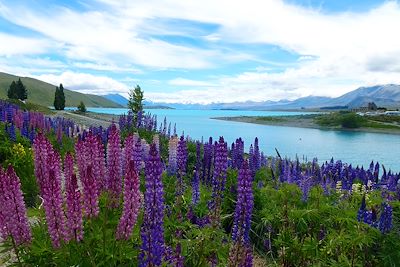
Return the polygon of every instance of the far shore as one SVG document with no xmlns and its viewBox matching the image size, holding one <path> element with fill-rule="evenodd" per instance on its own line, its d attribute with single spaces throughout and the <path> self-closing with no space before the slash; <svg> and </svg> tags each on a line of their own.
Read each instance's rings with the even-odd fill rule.
<svg viewBox="0 0 400 267">
<path fill-rule="evenodd" d="M 227 117 L 214 117 L 210 119 L 212 119 L 228 121 L 232 121 L 246 123 L 258 124 L 263 125 L 280 126 L 291 127 L 304 128 L 308 128 L 324 130 L 346 131 L 359 132 L 363 132 L 378 133 L 400 135 L 400 130 L 393 129 L 389 129 L 369 128 L 364 127 L 352 129 L 339 127 L 327 127 L 321 126 L 315 123 L 312 115 L 300 115 L 298 116 L 278 116 L 274 117 L 270 116 L 269 117 L 255 116 L 249 116 Z"/>
</svg>

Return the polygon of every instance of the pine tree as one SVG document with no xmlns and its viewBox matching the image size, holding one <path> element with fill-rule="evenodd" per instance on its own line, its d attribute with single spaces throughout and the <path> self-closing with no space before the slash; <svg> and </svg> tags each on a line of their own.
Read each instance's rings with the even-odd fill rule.
<svg viewBox="0 0 400 267">
<path fill-rule="evenodd" d="M 59 87 L 56 87 L 54 101 L 54 106 L 55 110 L 60 110 L 60 96 L 59 98 L 60 93 L 58 92 L 60 92 Z"/>
<path fill-rule="evenodd" d="M 65 106 L 65 100 L 64 89 L 62 84 L 60 84 L 59 91 L 59 104 L 60 110 L 64 110 Z"/>
<path fill-rule="evenodd" d="M 62 84 L 60 84 L 60 87 L 56 87 L 54 102 L 54 108 L 57 110 L 64 110 L 65 106 L 65 100 L 64 89 Z"/>
<path fill-rule="evenodd" d="M 27 90 L 25 86 L 23 84 L 20 78 L 19 79 L 16 84 L 17 92 L 18 99 L 22 100 L 26 100 L 27 98 Z"/>
<path fill-rule="evenodd" d="M 137 114 L 142 111 L 143 111 L 143 103 L 142 103 L 144 99 L 143 95 L 143 91 L 141 89 L 139 85 L 138 84 L 135 88 L 130 90 L 129 94 L 128 107 L 132 112 L 134 115 L 135 122 L 137 118 Z"/>
<path fill-rule="evenodd" d="M 17 87 L 17 83 L 16 85 L 15 81 L 12 81 L 12 82 L 7 92 L 7 95 L 9 99 L 18 99 Z"/>
</svg>

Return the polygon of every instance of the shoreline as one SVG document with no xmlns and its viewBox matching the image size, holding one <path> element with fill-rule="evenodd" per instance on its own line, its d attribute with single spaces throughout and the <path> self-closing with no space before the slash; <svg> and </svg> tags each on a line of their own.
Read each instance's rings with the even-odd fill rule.
<svg viewBox="0 0 400 267">
<path fill-rule="evenodd" d="M 390 129 L 369 128 L 363 127 L 351 129 L 349 127 L 348 129 L 340 127 L 327 127 L 321 126 L 313 122 L 310 118 L 294 116 L 281 116 L 273 117 L 241 116 L 236 117 L 213 117 L 210 119 L 247 123 L 263 125 L 276 126 L 290 127 L 299 128 L 305 128 L 323 130 L 339 131 L 352 132 L 362 132 L 375 133 L 396 135 L 400 135 L 400 130 Z M 263 120 L 262 118 L 268 118 Z"/>
</svg>

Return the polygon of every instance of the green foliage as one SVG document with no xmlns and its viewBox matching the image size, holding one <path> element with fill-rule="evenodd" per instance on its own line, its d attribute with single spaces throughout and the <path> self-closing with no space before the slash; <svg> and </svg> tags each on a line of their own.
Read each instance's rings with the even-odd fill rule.
<svg viewBox="0 0 400 267">
<path fill-rule="evenodd" d="M 137 116 L 138 112 L 144 111 L 143 110 L 143 103 L 142 103 L 144 99 L 143 92 L 138 84 L 135 88 L 130 90 L 129 95 L 128 103 L 128 107 L 132 112 L 136 121 Z"/>
<path fill-rule="evenodd" d="M 305 201 L 298 185 L 282 183 L 272 177 L 272 169 L 263 167 L 255 174 L 253 187 L 254 195 L 254 205 L 250 235 L 255 257 L 261 266 L 396 266 L 400 261 L 400 203 L 397 199 L 390 203 L 393 208 L 393 231 L 383 235 L 375 228 L 357 221 L 357 212 L 360 206 L 362 195 L 356 192 L 326 191 L 320 186 L 313 187 Z M 186 266 L 208 266 L 212 258 L 218 258 L 218 266 L 227 266 L 234 212 L 237 199 L 237 170 L 228 169 L 227 177 L 221 214 L 221 227 L 202 226 L 196 225 L 189 215 L 193 214 L 197 218 L 203 218 L 209 214 L 208 203 L 211 198 L 211 186 L 200 184 L 200 202 L 195 206 L 191 205 L 192 191 L 191 185 L 193 171 L 196 159 L 196 144 L 188 141 L 188 167 L 187 174 L 183 179 L 185 186 L 183 196 L 178 199 L 176 195 L 176 177 L 163 173 L 163 180 L 165 203 L 164 230 L 166 244 L 174 250 L 177 245 L 181 245 Z M 52 248 L 44 218 L 43 209 L 29 209 L 28 214 L 38 221 L 33 228 L 33 240 L 30 246 L 21 248 L 20 254 L 24 263 L 28 266 L 137 266 L 137 259 L 141 244 L 140 229 L 142 222 L 142 210 L 129 241 L 115 241 L 115 232 L 121 213 L 121 206 L 117 209 L 107 209 L 107 193 L 101 195 L 99 218 L 84 221 L 84 241 L 80 243 L 71 242 L 56 250 Z M 0 123 L 0 163 L 4 165 L 12 164 L 20 177 L 25 199 L 28 203 L 35 203 L 37 192 L 36 182 L 33 173 L 33 161 L 29 142 L 17 134 L 17 143 L 11 142 L 4 131 L 4 125 Z M 74 152 L 74 140 L 63 136 L 62 143 L 58 143 L 55 135 L 53 131 L 46 136 L 63 157 L 67 151 Z M 378 210 L 383 200 L 381 191 L 372 191 L 367 194 L 367 206 Z M 131 128 L 121 133 L 123 137 L 136 132 L 149 143 L 153 140 L 154 132 Z M 168 158 L 168 139 L 160 135 L 160 150 L 163 162 L 167 164 Z M 140 174 L 141 192 L 144 192 L 144 171 Z M 274 170 L 275 178 L 279 174 Z"/>
<path fill-rule="evenodd" d="M 357 115 L 356 113 L 350 112 L 332 112 L 334 113 L 325 114 L 315 117 L 315 121 L 318 125 L 330 127 L 355 128 L 364 127 L 367 121 L 367 120 L 361 116 Z"/>
<path fill-rule="evenodd" d="M 81 101 L 79 105 L 77 107 L 78 111 L 84 113 L 87 111 L 85 104 Z"/>
<path fill-rule="evenodd" d="M 60 87 L 56 87 L 55 95 L 54 100 L 54 106 L 56 110 L 64 110 L 65 106 L 65 100 L 64 89 L 62 84 L 60 84 Z M 82 104 L 82 101 L 81 102 Z"/>
<path fill-rule="evenodd" d="M 365 123 L 366 119 L 361 116 L 354 113 L 347 113 L 349 114 L 344 114 L 341 119 L 341 126 L 344 128 L 357 128 L 361 127 Z"/>
<path fill-rule="evenodd" d="M 24 192 L 24 198 L 27 206 L 32 207 L 36 205 L 38 198 L 38 189 L 35 178 L 34 173 L 33 156 L 29 141 L 21 136 L 17 130 L 17 142 L 15 143 L 10 140 L 5 132 L 5 125 L 2 123 L 0 123 L 0 164 L 5 168 L 9 165 L 13 166 L 17 174 L 20 178 L 22 191 Z"/>
<path fill-rule="evenodd" d="M 16 85 L 15 81 L 12 81 L 12 82 L 7 92 L 7 95 L 9 99 L 18 99 L 17 85 Z"/>
<path fill-rule="evenodd" d="M 18 82 L 12 81 L 10 86 L 7 92 L 7 95 L 9 99 L 18 99 L 23 100 L 27 99 L 27 90 L 19 77 Z"/>
</svg>

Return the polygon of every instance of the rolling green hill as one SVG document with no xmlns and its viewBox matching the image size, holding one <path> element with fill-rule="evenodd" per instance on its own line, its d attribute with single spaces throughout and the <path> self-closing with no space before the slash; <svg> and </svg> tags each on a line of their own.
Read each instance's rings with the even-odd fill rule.
<svg viewBox="0 0 400 267">
<path fill-rule="evenodd" d="M 50 84 L 39 80 L 27 77 L 21 77 L 21 80 L 26 87 L 28 92 L 28 101 L 37 104 L 45 106 L 53 106 L 55 90 L 56 86 Z M 82 100 L 87 107 L 121 107 L 120 105 L 98 95 L 84 94 L 66 89 L 64 91 L 66 102 L 66 107 L 76 107 Z M 0 98 L 5 99 L 7 98 L 7 91 L 10 85 L 13 80 L 17 81 L 19 77 L 9 74 L 0 72 Z"/>
</svg>

